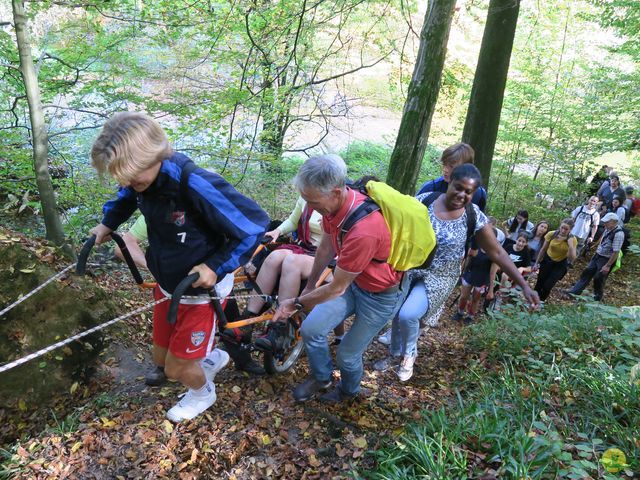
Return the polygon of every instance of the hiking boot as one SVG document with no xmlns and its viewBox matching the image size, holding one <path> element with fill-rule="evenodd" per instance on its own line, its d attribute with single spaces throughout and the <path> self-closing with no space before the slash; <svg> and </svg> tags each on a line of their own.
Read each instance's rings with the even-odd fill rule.
<svg viewBox="0 0 640 480">
<path fill-rule="evenodd" d="M 332 384 L 331 380 L 323 381 L 325 382 L 317 381 L 315 378 L 311 377 L 294 388 L 293 395 L 295 401 L 299 403 L 307 401 L 313 398 L 322 391 L 328 389 Z"/>
<path fill-rule="evenodd" d="M 250 346 L 247 344 L 239 344 L 223 339 L 224 348 L 234 362 L 235 368 L 238 370 L 246 372 L 253 375 L 263 375 L 267 372 L 252 358 L 250 351 Z"/>
<path fill-rule="evenodd" d="M 391 343 L 391 339 L 392 329 L 390 328 L 382 334 L 377 337 L 377 341 L 385 345 L 390 345 Z"/>
<path fill-rule="evenodd" d="M 345 402 L 351 402 L 357 400 L 361 398 L 365 398 L 371 395 L 371 389 L 361 388 L 359 392 L 355 394 L 348 394 L 343 391 L 338 385 L 336 388 L 324 394 L 319 397 L 319 401 L 326 404 L 339 404 Z"/>
<path fill-rule="evenodd" d="M 185 420 L 191 420 L 203 412 L 215 403 L 216 399 L 215 385 L 213 383 L 209 383 L 210 386 L 208 394 L 204 396 L 196 396 L 191 389 L 187 391 L 179 402 L 167 412 L 167 417 L 170 421 L 177 422 Z"/>
<path fill-rule="evenodd" d="M 464 318 L 464 313 L 459 311 L 455 311 L 457 312 L 453 314 L 451 318 L 452 321 L 462 321 Z"/>
<path fill-rule="evenodd" d="M 149 370 L 145 376 L 145 384 L 149 386 L 160 386 L 167 382 L 167 378 L 164 371 L 164 367 L 155 366 L 150 370 Z"/>
<path fill-rule="evenodd" d="M 255 343 L 256 349 L 263 351 L 276 352 L 284 350 L 287 342 L 288 326 L 285 322 L 275 322 L 270 325 L 266 334 L 256 339 Z"/>
<path fill-rule="evenodd" d="M 414 364 L 417 357 L 415 356 L 411 356 L 405 355 L 402 360 L 398 369 L 396 373 L 400 381 L 404 382 L 408 380 L 412 377 Z"/>
<path fill-rule="evenodd" d="M 208 381 L 212 382 L 214 379 L 217 373 L 221 370 L 228 364 L 230 357 L 228 353 L 216 347 L 211 353 L 200 362 L 206 377 Z"/>
<path fill-rule="evenodd" d="M 401 356 L 389 356 L 375 362 L 373 365 L 373 369 L 377 371 L 383 372 L 391 368 L 395 368 L 399 365 L 401 360 Z"/>
</svg>

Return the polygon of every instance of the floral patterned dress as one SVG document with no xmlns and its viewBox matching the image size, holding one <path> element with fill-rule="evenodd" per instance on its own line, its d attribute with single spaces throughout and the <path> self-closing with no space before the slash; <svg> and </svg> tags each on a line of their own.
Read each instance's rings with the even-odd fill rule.
<svg viewBox="0 0 640 480">
<path fill-rule="evenodd" d="M 429 306 L 425 315 L 421 320 L 421 324 L 432 327 L 437 325 L 445 306 L 445 302 L 456 285 L 460 275 L 461 261 L 464 257 L 467 231 L 467 216 L 466 209 L 461 217 L 453 220 L 441 220 L 434 214 L 434 201 L 428 208 L 430 218 L 437 240 L 437 249 L 431 265 L 426 269 L 417 269 L 409 272 L 411 282 L 421 279 L 424 283 L 429 301 Z M 486 215 L 481 211 L 477 205 L 473 204 L 476 216 L 475 232 L 483 228 L 488 222 Z M 430 192 L 416 197 L 421 202 Z"/>
</svg>

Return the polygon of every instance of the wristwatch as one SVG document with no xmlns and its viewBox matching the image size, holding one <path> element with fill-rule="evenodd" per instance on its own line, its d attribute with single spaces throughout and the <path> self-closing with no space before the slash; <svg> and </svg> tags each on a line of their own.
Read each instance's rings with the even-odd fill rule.
<svg viewBox="0 0 640 480">
<path fill-rule="evenodd" d="M 299 297 L 295 297 L 294 301 L 294 305 L 297 311 L 300 311 L 304 309 L 304 307 L 302 303 L 301 304 L 300 299 Z"/>
</svg>

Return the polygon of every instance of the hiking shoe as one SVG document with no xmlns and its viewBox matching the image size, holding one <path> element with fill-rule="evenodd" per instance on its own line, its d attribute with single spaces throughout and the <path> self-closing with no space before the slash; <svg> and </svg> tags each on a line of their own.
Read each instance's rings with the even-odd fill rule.
<svg viewBox="0 0 640 480">
<path fill-rule="evenodd" d="M 455 311 L 457 312 L 453 314 L 451 318 L 452 321 L 462 321 L 464 318 L 464 313 L 459 311 Z"/>
<path fill-rule="evenodd" d="M 164 371 L 164 367 L 155 366 L 150 370 L 149 370 L 145 376 L 145 384 L 149 386 L 159 386 L 164 384 L 167 380 L 167 378 Z"/>
<path fill-rule="evenodd" d="M 187 391 L 179 402 L 167 412 L 167 417 L 170 421 L 177 422 L 185 420 L 191 420 L 203 412 L 215 403 L 216 399 L 215 385 L 212 383 L 208 383 L 210 386 L 208 394 L 204 396 L 196 396 L 191 389 Z"/>
<path fill-rule="evenodd" d="M 211 353 L 200 362 L 206 377 L 208 381 L 212 382 L 214 379 L 217 373 L 221 370 L 229 363 L 230 357 L 228 353 L 216 347 Z"/>
<path fill-rule="evenodd" d="M 330 404 L 336 404 L 344 402 L 348 402 L 354 400 L 359 395 L 351 395 L 347 394 L 340 389 L 340 387 L 336 387 L 336 388 L 324 394 L 319 397 L 320 402 Z"/>
<path fill-rule="evenodd" d="M 265 351 L 269 351 L 274 353 L 283 352 L 290 345 L 288 333 L 289 333 L 289 327 L 286 322 L 275 322 L 270 325 L 266 334 L 256 339 L 255 345 L 258 350 Z"/>
<path fill-rule="evenodd" d="M 391 338 L 392 330 L 390 327 L 387 331 L 377 337 L 377 341 L 385 345 L 390 345 L 391 343 Z"/>
<path fill-rule="evenodd" d="M 408 380 L 412 377 L 414 364 L 417 357 L 415 356 L 411 356 L 405 355 L 402 360 L 398 369 L 396 373 L 400 381 L 404 382 Z"/>
<path fill-rule="evenodd" d="M 469 315 L 470 316 L 466 316 L 463 321 L 464 325 L 471 325 L 474 321 L 474 317 Z"/>
<path fill-rule="evenodd" d="M 377 371 L 383 372 L 390 369 L 398 366 L 401 360 L 401 356 L 389 356 L 375 362 L 373 365 L 373 369 Z"/>
<path fill-rule="evenodd" d="M 295 401 L 299 403 L 307 401 L 315 397 L 319 393 L 329 388 L 332 384 L 331 380 L 323 381 L 325 382 L 317 381 L 315 378 L 311 377 L 294 388 L 293 395 Z"/>
<path fill-rule="evenodd" d="M 240 371 L 244 371 L 253 375 L 263 375 L 267 372 L 252 358 L 250 351 L 250 346 L 247 344 L 240 344 L 229 341 L 223 338 L 223 345 L 225 350 L 234 362 L 235 368 Z"/>
</svg>

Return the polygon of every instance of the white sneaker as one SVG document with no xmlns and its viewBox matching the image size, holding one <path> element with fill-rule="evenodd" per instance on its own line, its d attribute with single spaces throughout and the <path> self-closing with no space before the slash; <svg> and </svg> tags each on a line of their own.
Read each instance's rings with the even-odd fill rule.
<svg viewBox="0 0 640 480">
<path fill-rule="evenodd" d="M 391 338 L 392 330 L 390 327 L 387 331 L 377 337 L 378 342 L 383 344 L 386 345 L 390 345 L 391 343 Z"/>
<path fill-rule="evenodd" d="M 375 362 L 373 365 L 373 369 L 377 371 L 381 371 L 382 372 L 394 367 L 398 366 L 400 364 L 401 356 L 389 356 Z"/>
<path fill-rule="evenodd" d="M 196 396 L 190 388 L 179 402 L 167 412 L 167 417 L 170 421 L 177 422 L 185 420 L 191 420 L 203 412 L 215 403 L 216 399 L 215 385 L 210 382 L 211 387 L 210 392 L 205 396 Z"/>
<path fill-rule="evenodd" d="M 404 382 L 408 380 L 412 377 L 414 364 L 417 357 L 415 356 L 409 356 L 405 355 L 402 360 L 398 369 L 396 373 L 400 381 Z"/>
<path fill-rule="evenodd" d="M 215 348 L 211 353 L 200 362 L 202 368 L 208 381 L 213 382 L 214 379 L 217 373 L 225 367 L 229 362 L 229 354 L 225 351 L 218 348 Z"/>
</svg>

